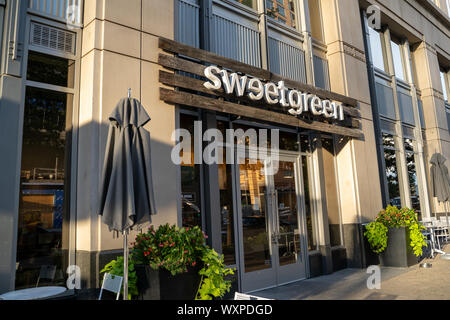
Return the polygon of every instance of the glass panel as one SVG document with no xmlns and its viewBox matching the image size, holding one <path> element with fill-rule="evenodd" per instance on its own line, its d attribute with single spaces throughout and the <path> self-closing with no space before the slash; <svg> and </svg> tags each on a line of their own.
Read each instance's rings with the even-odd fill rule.
<svg viewBox="0 0 450 320">
<path fill-rule="evenodd" d="M 341 228 L 339 207 L 338 200 L 337 180 L 336 175 L 335 161 L 334 144 L 332 139 L 322 139 L 323 163 L 326 193 L 326 198 L 328 218 L 330 238 L 330 242 L 331 246 L 337 246 L 341 245 Z"/>
<path fill-rule="evenodd" d="M 65 87 L 74 88 L 74 81 L 75 61 L 30 51 L 28 55 L 27 80 L 45 83 Z"/>
<path fill-rule="evenodd" d="M 257 0 L 232 0 L 238 2 L 244 5 L 254 9 L 256 10 L 257 6 Z"/>
<path fill-rule="evenodd" d="M 314 0 L 308 0 L 308 4 L 310 17 L 311 29 L 311 34 L 314 39 L 324 42 L 323 36 L 322 25 L 321 16 L 320 5 L 320 1 Z"/>
<path fill-rule="evenodd" d="M 398 178 L 397 163 L 396 159 L 397 157 L 395 147 L 394 137 L 391 135 L 383 134 L 383 140 L 384 152 L 386 175 L 388 187 L 390 205 L 396 206 L 400 208 L 401 204 L 399 184 Z"/>
<path fill-rule="evenodd" d="M 222 249 L 225 265 L 233 265 L 236 263 L 235 254 L 234 219 L 232 176 L 232 167 L 230 164 L 226 164 L 226 151 L 223 147 L 223 163 L 218 165 L 219 184 L 220 194 L 221 221 Z M 225 137 L 225 131 L 228 127 L 228 124 L 220 121 L 217 121 L 218 127 L 224 137 Z"/>
<path fill-rule="evenodd" d="M 267 214 L 266 195 L 267 189 L 265 177 L 262 171 L 264 165 L 259 161 L 255 164 L 250 164 L 249 159 L 246 159 L 245 164 L 240 165 L 241 204 L 242 208 L 242 218 L 243 238 L 244 256 L 245 272 L 249 272 L 271 268 L 272 263 L 270 254 L 269 231 L 269 219 Z"/>
<path fill-rule="evenodd" d="M 406 153 L 406 162 L 408 173 L 411 201 L 412 207 L 417 213 L 419 217 L 419 220 L 421 220 L 421 211 L 419 194 L 418 187 L 418 183 L 416 171 L 415 155 L 414 153 L 413 140 L 409 139 L 405 139 L 404 142 Z"/>
<path fill-rule="evenodd" d="M 73 99 L 73 95 L 36 88 L 26 87 L 21 172 L 17 252 L 16 289 L 48 285 L 65 285 L 65 278 L 68 261 L 69 243 L 68 239 L 69 225 L 68 194 L 65 187 L 69 185 L 68 173 L 70 169 L 70 142 L 71 114 Z"/>
<path fill-rule="evenodd" d="M 295 7 L 292 0 L 266 0 L 266 12 L 268 16 L 282 23 L 294 28 L 297 26 L 295 22 L 296 16 Z"/>
<path fill-rule="evenodd" d="M 308 238 L 308 251 L 316 250 L 317 248 L 316 220 L 312 213 L 310 188 L 308 172 L 309 168 L 308 167 L 308 159 L 306 156 L 302 156 L 302 173 L 304 194 L 305 210 L 306 222 L 307 226 Z"/>
<path fill-rule="evenodd" d="M 385 71 L 385 65 L 383 53 L 382 43 L 381 38 L 381 34 L 375 30 L 370 27 L 369 28 L 369 35 L 371 51 L 374 67 L 375 67 L 381 70 Z"/>
<path fill-rule="evenodd" d="M 189 163 L 185 163 L 189 161 L 183 161 L 181 164 L 181 180 L 182 202 L 182 225 L 185 227 L 190 227 L 197 226 L 202 227 L 201 203 L 200 182 L 200 165 L 194 165 L 194 122 L 198 120 L 197 117 L 181 114 L 180 119 L 180 128 L 188 130 L 191 136 L 191 150 L 188 155 L 185 155 L 183 150 L 180 155 L 182 159 L 190 159 Z"/>
<path fill-rule="evenodd" d="M 441 71 L 440 74 L 441 83 L 443 90 L 444 101 L 449 101 L 448 99 L 447 84 L 445 79 L 446 75 L 447 74 Z"/>
<path fill-rule="evenodd" d="M 405 78 L 403 62 L 400 46 L 396 43 L 392 41 L 391 42 L 391 46 L 393 59 L 394 65 L 395 76 L 399 79 L 405 81 L 406 78 Z"/>
<path fill-rule="evenodd" d="M 299 144 L 297 136 L 297 134 L 280 131 L 279 136 L 280 140 L 279 145 L 280 150 L 297 151 L 299 151 Z"/>
<path fill-rule="evenodd" d="M 295 263 L 297 262 L 301 250 L 300 243 L 300 234 L 298 220 L 298 213 L 297 196 L 295 182 L 295 167 L 293 162 L 279 161 L 279 169 L 276 175 L 274 175 L 274 188 L 277 196 L 278 204 L 278 220 L 279 231 L 278 248 L 280 265 L 282 266 Z"/>
</svg>

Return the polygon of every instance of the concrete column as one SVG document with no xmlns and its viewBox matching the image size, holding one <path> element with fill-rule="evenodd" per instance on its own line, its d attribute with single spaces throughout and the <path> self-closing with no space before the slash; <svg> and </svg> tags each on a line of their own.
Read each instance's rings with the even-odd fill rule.
<svg viewBox="0 0 450 320">
<path fill-rule="evenodd" d="M 421 96 L 423 107 L 425 126 L 425 134 L 426 138 L 424 142 L 426 155 L 425 162 L 425 169 L 429 175 L 431 156 L 435 153 L 440 153 L 450 160 L 450 133 L 449 135 L 445 106 L 442 91 L 442 87 L 440 79 L 440 72 L 438 59 L 436 49 L 425 40 L 413 52 L 416 70 L 420 70 L 420 77 L 417 77 L 417 88 L 421 90 Z M 437 204 L 437 200 L 430 195 L 432 213 L 441 213 L 445 212 L 445 206 Z"/>
<path fill-rule="evenodd" d="M 23 46 L 25 35 L 27 1 L 0 1 L 1 43 L 0 106 L 0 150 L 4 151 L 0 159 L 0 290 L 0 294 L 15 289 L 15 283 L 17 238 L 21 164 L 21 157 L 23 122 L 24 106 L 24 81 L 23 76 L 24 70 Z"/>
</svg>

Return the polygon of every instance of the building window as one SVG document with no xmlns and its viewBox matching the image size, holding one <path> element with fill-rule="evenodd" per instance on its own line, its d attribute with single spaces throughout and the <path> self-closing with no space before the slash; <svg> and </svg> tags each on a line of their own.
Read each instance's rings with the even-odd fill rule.
<svg viewBox="0 0 450 320">
<path fill-rule="evenodd" d="M 232 0 L 238 2 L 246 6 L 256 10 L 257 8 L 257 0 Z"/>
<path fill-rule="evenodd" d="M 324 39 L 322 25 L 321 10 L 320 5 L 320 1 L 316 0 L 308 0 L 308 4 L 310 20 L 311 32 L 311 36 L 315 39 L 319 41 L 324 42 Z"/>
<path fill-rule="evenodd" d="M 330 246 L 338 246 L 342 244 L 341 235 L 341 228 L 340 213 L 338 195 L 337 181 L 335 161 L 335 157 L 334 142 L 332 138 L 322 138 L 322 145 L 323 165 L 325 182 L 326 198 L 327 209 L 330 239 Z"/>
<path fill-rule="evenodd" d="M 394 70 L 396 78 L 406 82 L 406 78 L 404 70 L 405 70 L 404 65 L 404 61 L 403 56 L 401 50 L 401 46 L 397 43 L 393 41 L 391 41 L 391 47 L 394 66 Z"/>
<path fill-rule="evenodd" d="M 374 67 L 383 71 L 386 71 L 386 68 L 384 56 L 384 52 L 382 42 L 382 34 L 377 31 L 370 27 L 369 26 L 369 31 L 370 49 L 372 57 Z"/>
<path fill-rule="evenodd" d="M 25 94 L 20 187 L 17 250 L 16 289 L 48 285 L 65 285 L 65 277 L 68 264 L 70 212 L 70 175 L 72 111 L 73 105 L 74 61 L 30 51 L 28 56 L 27 83 Z"/>
<path fill-rule="evenodd" d="M 286 0 L 266 0 L 266 12 L 268 16 L 279 22 L 287 25 L 294 28 L 296 27 L 295 22 L 296 12 L 295 7 L 292 1 Z"/>
<path fill-rule="evenodd" d="M 440 72 L 440 76 L 442 89 L 444 100 L 447 104 L 449 101 L 449 89 L 450 85 L 449 84 L 448 75 L 445 71 L 441 70 Z"/>
<path fill-rule="evenodd" d="M 180 115 L 180 128 L 189 131 L 191 138 L 191 151 L 182 150 L 180 156 L 182 160 L 180 167 L 181 167 L 181 181 L 182 203 L 182 226 L 189 227 L 198 226 L 202 229 L 201 196 L 201 166 L 194 163 L 194 127 L 195 121 L 199 121 L 197 117 L 183 114 Z"/>
<path fill-rule="evenodd" d="M 384 152 L 385 168 L 386 177 L 387 183 L 388 188 L 389 204 L 393 206 L 401 207 L 401 203 L 399 182 L 397 164 L 397 155 L 395 145 L 394 136 L 389 134 L 383 133 L 382 135 Z"/>
<path fill-rule="evenodd" d="M 421 221 L 421 211 L 418 184 L 416 169 L 416 165 L 414 149 L 413 140 L 411 139 L 404 139 L 405 153 L 406 159 L 406 163 L 408 174 L 409 188 L 410 192 L 411 202 L 412 209 L 414 209 L 418 215 Z"/>
</svg>

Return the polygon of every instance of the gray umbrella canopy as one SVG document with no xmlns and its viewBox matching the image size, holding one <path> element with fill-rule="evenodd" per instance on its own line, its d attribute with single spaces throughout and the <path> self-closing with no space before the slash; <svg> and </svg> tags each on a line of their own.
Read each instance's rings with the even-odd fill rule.
<svg viewBox="0 0 450 320">
<path fill-rule="evenodd" d="M 102 221 L 109 226 L 110 230 L 122 232 L 150 220 L 150 216 L 156 213 L 152 179 L 150 140 L 150 133 L 142 127 L 150 121 L 150 117 L 138 100 L 130 98 L 123 98 L 116 106 L 109 118 L 110 123 L 101 182 L 101 199 L 99 213 L 102 217 Z"/>
<path fill-rule="evenodd" d="M 150 221 L 150 216 L 156 213 L 152 179 L 150 141 L 150 134 L 142 127 L 150 121 L 150 117 L 138 100 L 129 97 L 119 101 L 109 118 L 110 122 L 101 182 L 100 206 L 99 213 L 102 217 L 102 221 L 112 230 L 123 233 L 124 239 L 124 271 L 123 294 L 124 300 L 128 300 L 128 243 L 127 238 L 128 230 L 134 226 Z"/>
<path fill-rule="evenodd" d="M 431 165 L 431 188 L 432 196 L 437 198 L 438 202 L 446 202 L 450 200 L 450 180 L 449 176 L 448 169 L 445 164 L 446 158 L 442 154 L 436 153 L 432 157 L 430 161 Z"/>
</svg>

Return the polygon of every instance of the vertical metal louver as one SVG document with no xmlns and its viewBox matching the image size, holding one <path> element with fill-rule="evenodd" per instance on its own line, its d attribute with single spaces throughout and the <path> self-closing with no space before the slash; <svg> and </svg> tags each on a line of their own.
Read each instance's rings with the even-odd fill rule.
<svg viewBox="0 0 450 320">
<path fill-rule="evenodd" d="M 75 46 L 76 34 L 68 31 L 45 25 L 37 23 L 31 23 L 31 31 L 30 44 L 43 47 L 54 50 L 75 55 Z"/>
</svg>

